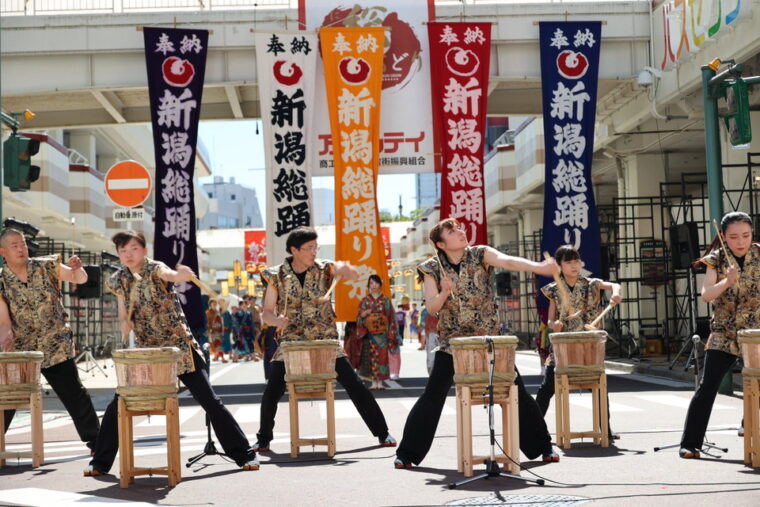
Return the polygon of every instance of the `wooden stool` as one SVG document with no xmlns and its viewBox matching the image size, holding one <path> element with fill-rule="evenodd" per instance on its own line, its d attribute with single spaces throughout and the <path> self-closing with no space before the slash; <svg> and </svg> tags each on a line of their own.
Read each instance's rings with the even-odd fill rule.
<svg viewBox="0 0 760 507">
<path fill-rule="evenodd" d="M 487 386 L 490 370 L 490 361 L 485 337 L 463 337 L 450 340 L 454 362 L 456 390 L 457 448 L 457 470 L 467 477 L 473 476 L 473 466 L 477 463 L 485 463 L 491 456 L 473 455 L 472 420 L 472 407 L 476 405 L 485 405 L 489 403 Z M 507 472 L 513 474 L 520 474 L 519 458 L 520 454 L 519 439 L 518 400 L 517 386 L 513 384 L 516 377 L 514 370 L 514 355 L 518 338 L 510 336 L 494 336 L 489 338 L 494 344 L 494 405 L 500 405 L 502 413 L 502 446 L 507 456 L 495 456 L 494 461 L 504 464 Z"/>
<path fill-rule="evenodd" d="M 180 356 L 179 349 L 172 347 L 113 351 L 113 359 L 116 367 L 118 386 L 118 431 L 120 455 L 120 486 L 125 489 L 139 475 L 167 475 L 168 484 L 171 488 L 181 481 L 181 473 L 179 435 L 179 412 L 177 396 L 177 362 Z M 134 456 L 133 417 L 142 415 L 164 415 L 166 419 L 167 449 L 167 466 L 152 468 L 135 467 Z"/>
<path fill-rule="evenodd" d="M 0 353 L 0 415 L 5 410 L 30 409 L 32 451 L 5 451 L 5 432 L 0 430 L 0 466 L 5 466 L 7 459 L 31 458 L 33 467 L 40 467 L 44 462 L 44 445 L 42 417 L 43 409 L 40 380 L 41 363 L 44 357 L 42 352 L 34 351 L 30 352 L 6 352 Z"/>
<path fill-rule="evenodd" d="M 738 334 L 738 341 L 741 347 L 743 359 L 745 366 L 742 371 L 743 381 L 744 427 L 744 464 L 754 467 L 760 467 L 760 329 L 740 330 Z"/>
<path fill-rule="evenodd" d="M 607 391 L 607 381 L 604 366 L 605 344 L 607 335 L 605 331 L 585 331 L 581 332 L 551 333 L 550 337 L 557 364 L 555 371 L 555 404 L 557 445 L 566 449 L 571 448 L 571 438 L 592 437 L 594 444 L 609 447 Z M 572 432 L 570 428 L 570 393 L 571 389 L 590 389 L 592 397 L 592 409 L 593 427 L 592 431 Z"/>
<path fill-rule="evenodd" d="M 327 446 L 327 454 L 330 458 L 336 454 L 336 448 L 334 402 L 334 381 L 327 381 L 320 385 L 308 384 L 300 384 L 288 382 L 288 386 L 290 417 L 290 433 L 291 457 L 298 457 L 300 447 L 320 445 Z M 327 427 L 327 438 L 300 438 L 298 401 L 304 399 L 325 399 L 326 403 Z"/>
<path fill-rule="evenodd" d="M 298 457 L 301 446 L 327 445 L 327 456 L 335 456 L 336 446 L 334 404 L 334 391 L 336 374 L 335 365 L 337 351 L 341 344 L 336 340 L 315 340 L 313 341 L 289 341 L 281 343 L 286 372 L 285 378 L 289 396 L 291 457 Z M 323 438 L 300 438 L 298 401 L 304 399 L 325 399 L 327 420 L 327 436 Z"/>
</svg>

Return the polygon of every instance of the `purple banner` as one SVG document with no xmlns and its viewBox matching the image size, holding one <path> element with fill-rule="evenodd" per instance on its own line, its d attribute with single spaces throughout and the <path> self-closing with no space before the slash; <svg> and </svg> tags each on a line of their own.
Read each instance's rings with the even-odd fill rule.
<svg viewBox="0 0 760 507">
<path fill-rule="evenodd" d="M 179 263 L 188 266 L 197 273 L 196 224 L 194 204 L 193 177 L 197 136 L 207 51 L 208 31 L 166 28 L 144 27 L 144 37 L 155 159 L 155 215 L 154 258 L 173 268 Z M 203 316 L 199 288 L 184 281 L 175 286 L 191 329 L 203 326 Z"/>
</svg>

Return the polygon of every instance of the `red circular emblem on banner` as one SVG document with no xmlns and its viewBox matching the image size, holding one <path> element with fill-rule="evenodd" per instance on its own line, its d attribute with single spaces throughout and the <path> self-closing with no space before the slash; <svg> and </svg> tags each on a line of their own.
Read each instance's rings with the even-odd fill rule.
<svg viewBox="0 0 760 507">
<path fill-rule="evenodd" d="M 273 66 L 273 74 L 277 82 L 285 86 L 291 86 L 297 84 L 300 80 L 303 74 L 302 70 L 296 63 L 284 60 L 277 60 Z"/>
<path fill-rule="evenodd" d="M 172 86 L 181 87 L 187 86 L 192 80 L 195 74 L 194 66 L 189 61 L 173 56 L 172 56 L 165 59 L 162 65 L 162 71 L 163 77 L 166 83 Z"/>
<path fill-rule="evenodd" d="M 370 73 L 370 66 L 364 59 L 357 57 L 344 57 L 339 63 L 339 72 L 343 80 L 347 83 L 353 85 L 359 85 L 364 83 L 368 80 Z"/>
<path fill-rule="evenodd" d="M 558 56 L 556 61 L 558 72 L 564 77 L 568 79 L 578 79 L 584 76 L 588 70 L 589 64 L 588 59 L 581 53 L 570 50 L 563 50 Z"/>
</svg>

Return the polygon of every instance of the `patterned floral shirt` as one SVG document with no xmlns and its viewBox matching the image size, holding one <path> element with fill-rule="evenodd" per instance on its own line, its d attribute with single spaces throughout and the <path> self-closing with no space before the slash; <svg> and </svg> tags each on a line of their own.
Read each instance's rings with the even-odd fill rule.
<svg viewBox="0 0 760 507">
<path fill-rule="evenodd" d="M 182 352 L 178 366 L 178 375 L 194 371 L 192 348 L 199 350 L 187 322 L 172 282 L 163 281 L 159 276 L 161 269 L 168 269 L 164 263 L 146 258 L 144 265 L 139 273 L 141 279 L 138 283 L 127 267 L 123 267 L 112 275 L 106 282 L 106 287 L 116 295 L 123 298 L 128 313 L 133 300 L 134 302 L 133 321 L 137 347 L 141 348 L 164 347 L 178 347 Z"/>
<path fill-rule="evenodd" d="M 443 273 L 451 278 L 454 286 L 452 292 L 446 300 L 438 315 L 439 320 L 437 328 L 439 343 L 438 350 L 450 353 L 449 340 L 456 337 L 495 335 L 500 331 L 496 300 L 490 280 L 493 268 L 485 264 L 484 256 L 487 247 L 483 246 L 466 247 L 458 273 L 448 260 L 444 259 Z M 440 291 L 440 284 L 442 277 L 441 266 L 438 255 L 418 265 L 418 271 L 422 276 L 427 275 L 434 278 Z"/>
<path fill-rule="evenodd" d="M 570 307 L 562 300 L 562 294 L 555 281 L 541 288 L 542 293 L 551 301 L 555 302 L 557 308 L 556 318 L 562 322 L 563 326 L 562 332 L 584 331 L 583 326 L 592 322 L 601 312 L 601 288 L 602 280 L 594 278 L 579 276 L 572 290 L 563 277 L 561 280 L 570 296 Z M 578 312 L 582 312 L 577 316 L 571 318 L 569 312 Z"/>
<path fill-rule="evenodd" d="M 743 329 L 755 329 L 760 328 L 760 286 L 758 282 L 760 278 L 760 244 L 753 243 L 745 256 L 744 265 L 740 272 L 739 279 L 719 296 L 712 301 L 711 333 L 707 343 L 707 349 L 723 351 L 734 355 L 741 356 L 741 349 L 737 340 L 737 331 Z M 712 251 L 699 261 L 717 271 L 717 282 L 725 278 L 729 263 L 721 248 Z M 731 260 L 734 264 L 738 264 L 732 256 Z"/>
<path fill-rule="evenodd" d="M 27 261 L 27 283 L 22 282 L 7 266 L 0 270 L 0 295 L 8 307 L 14 339 L 14 347 L 16 351 L 41 351 L 44 355 L 41 367 L 48 368 L 74 357 L 74 348 L 72 332 L 67 322 L 67 315 L 64 310 L 60 286 L 61 256 L 55 255 L 31 258 Z"/>
<path fill-rule="evenodd" d="M 330 287 L 334 276 L 334 262 L 319 259 L 306 270 L 303 286 L 291 267 L 292 257 L 288 257 L 283 264 L 266 269 L 262 274 L 266 284 L 278 290 L 276 312 L 279 316 L 287 310 L 285 316 L 290 320 L 285 328 L 279 330 L 278 344 L 284 341 L 306 341 L 323 339 L 338 340 L 338 334 L 335 324 L 336 316 L 331 302 L 319 303 L 315 299 L 322 297 Z M 278 349 L 272 361 L 282 361 L 282 352 Z M 338 348 L 338 357 L 345 357 L 342 347 Z"/>
</svg>

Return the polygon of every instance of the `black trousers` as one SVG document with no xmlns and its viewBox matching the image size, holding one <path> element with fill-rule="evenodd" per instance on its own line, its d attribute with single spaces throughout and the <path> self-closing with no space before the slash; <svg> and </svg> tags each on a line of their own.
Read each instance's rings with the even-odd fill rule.
<svg viewBox="0 0 760 507">
<path fill-rule="evenodd" d="M 60 399 L 73 421 L 79 437 L 90 449 L 94 449 L 100 426 L 96 412 L 93 406 L 92 401 L 85 387 L 81 383 L 76 365 L 72 358 L 47 368 L 40 369 L 42 374 Z M 5 431 L 7 432 L 15 414 L 15 410 L 6 410 L 4 415 Z"/>
<path fill-rule="evenodd" d="M 433 368 L 423 394 L 413 407 L 406 421 L 402 440 L 399 445 L 397 452 L 398 457 L 416 464 L 422 462 L 431 447 L 445 402 L 446 398 L 453 383 L 454 370 L 453 363 L 453 356 L 439 350 L 435 355 Z M 532 396 L 527 391 L 518 371 L 515 382 L 518 389 L 518 409 L 520 449 L 531 460 L 542 454 L 551 452 L 551 438 L 541 411 Z"/>
<path fill-rule="evenodd" d="M 555 393 L 555 371 L 556 365 L 552 362 L 546 366 L 544 377 L 536 396 L 536 401 L 544 417 L 548 410 L 549 404 Z M 611 437 L 612 433 L 610 423 L 609 396 L 607 393 L 608 418 L 608 432 Z"/>
<path fill-rule="evenodd" d="M 337 374 L 337 380 L 343 387 L 372 434 L 383 440 L 388 436 L 388 427 L 383 414 L 373 395 L 358 377 L 347 359 L 344 357 L 336 359 L 335 370 Z M 261 402 L 260 428 L 257 434 L 258 440 L 261 444 L 269 443 L 273 438 L 274 423 L 279 401 L 286 390 L 284 361 L 273 361 Z"/>
<path fill-rule="evenodd" d="M 687 413 L 684 430 L 680 446 L 701 449 L 703 442 L 714 402 L 721 382 L 726 373 L 731 369 L 738 358 L 732 354 L 716 350 L 706 350 L 703 374 L 699 387 L 691 401 Z"/>
<path fill-rule="evenodd" d="M 224 452 L 240 466 L 256 456 L 241 428 L 216 394 L 209 381 L 208 375 L 197 352 L 193 350 L 195 371 L 177 376 L 180 381 L 186 386 L 196 401 L 201 405 L 209 419 Z M 101 428 L 98 438 L 94 456 L 90 463 L 100 471 L 108 472 L 112 466 L 118 451 L 118 395 L 115 395 L 113 400 L 108 406 L 103 417 Z"/>
</svg>

